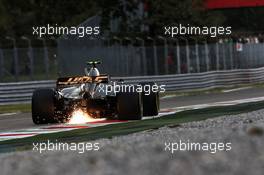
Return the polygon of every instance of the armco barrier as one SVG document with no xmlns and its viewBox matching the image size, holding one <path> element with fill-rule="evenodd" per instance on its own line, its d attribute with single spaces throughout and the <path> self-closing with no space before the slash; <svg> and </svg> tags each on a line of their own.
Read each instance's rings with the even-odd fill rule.
<svg viewBox="0 0 264 175">
<path fill-rule="evenodd" d="M 223 71 L 216 71 L 200 73 L 190 74 L 167 75 L 159 76 L 150 76 L 128 77 L 113 77 L 112 80 L 116 80 L 123 79 L 125 82 L 135 84 L 133 83 L 146 82 L 153 81 L 160 85 L 166 85 L 166 91 L 180 91 L 199 90 L 230 86 L 236 85 L 257 83 L 264 82 L 264 67 L 261 68 L 251 69 L 243 69 Z M 40 88 L 51 88 L 55 87 L 55 80 L 45 80 L 43 81 L 15 82 L 11 83 L 0 83 L 0 105 L 13 104 L 26 103 L 30 103 L 32 94 L 35 89 Z"/>
</svg>

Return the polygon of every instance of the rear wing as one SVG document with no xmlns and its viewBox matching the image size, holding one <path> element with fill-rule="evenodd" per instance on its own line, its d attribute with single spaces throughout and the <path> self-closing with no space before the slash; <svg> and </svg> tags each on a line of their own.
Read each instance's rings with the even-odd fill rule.
<svg viewBox="0 0 264 175">
<path fill-rule="evenodd" d="M 107 75 L 101 75 L 99 76 L 94 77 L 90 76 L 84 76 L 68 77 L 58 78 L 56 83 L 57 87 L 57 88 L 61 88 L 62 87 L 74 85 L 86 83 L 108 83 L 109 79 L 109 76 Z"/>
</svg>

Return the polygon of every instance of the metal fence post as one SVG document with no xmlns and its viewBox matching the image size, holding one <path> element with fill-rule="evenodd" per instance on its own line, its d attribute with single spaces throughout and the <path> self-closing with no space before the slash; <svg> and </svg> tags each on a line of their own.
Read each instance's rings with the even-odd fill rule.
<svg viewBox="0 0 264 175">
<path fill-rule="evenodd" d="M 226 70 L 227 68 L 226 61 L 226 57 L 225 53 L 226 53 L 225 47 L 225 43 L 222 43 L 222 52 L 223 58 L 222 56 L 223 62 L 223 66 L 224 68 L 222 69 Z"/>
<path fill-rule="evenodd" d="M 45 40 L 43 39 L 44 50 L 44 54 L 45 66 L 46 64 L 45 68 L 47 79 L 49 76 L 49 69 L 50 65 L 49 67 L 49 61 L 48 50 Z"/>
<path fill-rule="evenodd" d="M 14 61 L 15 73 L 15 77 L 17 81 L 18 79 L 19 73 L 18 58 L 18 54 L 15 39 L 14 41 Z"/>
<path fill-rule="evenodd" d="M 168 56 L 168 45 L 167 40 L 165 37 L 164 39 L 165 49 L 164 47 L 165 51 L 165 56 L 166 54 L 165 60 Z M 169 70 L 168 61 L 167 59 L 165 62 L 165 74 L 169 74 Z"/>
<path fill-rule="evenodd" d="M 207 41 L 204 41 L 205 52 L 206 62 L 206 70 L 207 72 L 210 71 L 209 58 L 209 51 Z"/>
<path fill-rule="evenodd" d="M 31 40 L 30 42 L 29 48 L 29 52 L 30 66 L 30 70 L 31 78 L 33 81 L 34 77 L 34 59 L 33 50 L 31 44 Z"/>
<path fill-rule="evenodd" d="M 155 75 L 158 75 L 158 64 L 157 51 L 156 42 L 153 38 L 149 37 L 146 38 L 150 40 L 153 42 L 153 48 L 154 62 L 154 69 Z"/>
<path fill-rule="evenodd" d="M 260 58 L 262 57 L 262 52 L 261 51 L 263 51 L 264 49 L 264 43 L 262 42 L 263 43 L 259 43 L 261 44 L 260 51 Z M 261 65 L 264 65 L 264 62 L 262 58 L 261 61 Z"/>
<path fill-rule="evenodd" d="M 147 66 L 146 53 L 145 42 L 142 38 L 142 43 L 143 57 L 144 73 L 144 75 L 147 75 L 147 70 L 148 70 Z"/>
<path fill-rule="evenodd" d="M 255 68 L 259 67 L 257 66 L 257 62 L 255 53 L 256 47 L 255 48 L 256 44 L 257 43 L 252 42 L 251 45 L 251 58 L 253 61 L 254 68 Z"/>
<path fill-rule="evenodd" d="M 165 62 L 164 66 L 165 70 L 165 74 L 169 74 L 168 65 L 168 59 L 167 61 L 168 53 L 168 46 L 167 39 L 161 36 L 158 36 L 158 38 L 164 41 L 164 57 L 165 61 L 164 64 Z"/>
<path fill-rule="evenodd" d="M 218 72 L 220 69 L 220 65 L 219 60 L 220 62 L 219 57 L 219 43 L 217 42 L 215 43 L 216 55 L 216 68 Z"/>
<path fill-rule="evenodd" d="M 231 62 L 230 67 L 231 71 L 234 67 L 234 63 L 233 54 L 233 41 L 231 38 L 229 43 L 230 57 L 230 62 Z"/>
<path fill-rule="evenodd" d="M 27 41 L 28 43 L 28 52 L 29 62 L 30 66 L 29 64 L 30 70 L 30 76 L 32 81 L 34 78 L 34 58 L 32 46 L 31 41 L 30 39 L 24 36 L 22 36 L 21 39 L 23 39 Z"/>
<path fill-rule="evenodd" d="M 129 76 L 129 71 L 130 73 L 129 68 L 129 64 L 130 66 L 129 62 L 129 58 L 128 51 L 126 53 L 126 64 L 125 62 L 126 66 L 126 75 Z M 132 39 L 128 37 L 123 38 L 129 41 L 131 45 L 133 44 Z M 129 47 L 127 47 L 128 49 L 129 51 Z"/>
<path fill-rule="evenodd" d="M 154 40 L 153 44 L 154 54 L 154 62 L 155 74 L 158 75 L 159 73 L 158 68 L 158 64 L 157 51 L 156 41 Z"/>
<path fill-rule="evenodd" d="M 122 74 L 122 72 L 120 70 L 120 58 L 123 56 L 121 55 L 123 51 L 121 50 L 123 49 L 122 46 L 122 39 L 118 38 L 120 37 L 114 36 L 113 39 L 119 42 L 119 45 L 117 46 L 115 45 L 116 56 L 115 60 L 116 60 L 115 66 L 113 67 L 116 67 L 115 72 L 116 70 L 116 74 Z"/>
<path fill-rule="evenodd" d="M 15 80 L 18 81 L 19 70 L 18 63 L 18 56 L 16 44 L 16 40 L 14 38 L 7 36 L 6 39 L 11 40 L 13 43 L 13 52 L 14 56 L 13 59 L 12 68 L 14 71 L 15 76 Z"/>
<path fill-rule="evenodd" d="M 141 45 L 142 43 L 141 48 L 143 59 L 143 75 L 147 75 L 147 68 L 146 53 L 145 46 L 145 42 L 142 38 L 136 37 L 136 41 L 137 40 L 141 41 Z"/>
<path fill-rule="evenodd" d="M 48 78 L 49 76 L 49 61 L 48 50 L 45 39 L 41 38 L 37 38 L 42 41 L 43 45 L 44 58 L 45 68 L 46 77 Z"/>
<path fill-rule="evenodd" d="M 176 41 L 175 54 L 176 56 L 177 54 L 177 73 L 180 74 L 181 74 L 181 64 L 180 55 L 180 51 L 179 40 L 177 39 L 173 39 Z"/>
<path fill-rule="evenodd" d="M 196 62 L 196 68 L 198 73 L 200 73 L 200 62 L 199 51 L 199 47 L 198 42 L 195 38 L 195 48 Z"/>
<path fill-rule="evenodd" d="M 4 76 L 4 70 L 5 72 L 4 68 L 5 70 L 4 65 L 4 60 L 2 48 L 0 48 L 0 78 L 2 79 Z"/>
<path fill-rule="evenodd" d="M 16 82 L 18 79 L 19 73 L 18 58 L 18 54 L 16 45 L 16 41 L 14 38 L 13 41 L 14 45 L 13 43 L 14 47 L 13 49 L 14 57 L 14 66 L 13 64 L 14 68 Z"/>
<path fill-rule="evenodd" d="M 186 43 L 186 54 L 187 68 L 187 73 L 190 73 L 190 54 L 189 43 L 187 39 L 184 39 Z"/>
<path fill-rule="evenodd" d="M 102 60 L 104 64 L 110 66 L 109 65 L 109 57 L 108 59 L 109 54 L 108 51 L 109 47 L 108 49 L 109 45 L 109 39 L 107 39 L 104 37 L 100 37 L 100 47 L 104 49 L 103 50 L 101 54 L 102 54 L 102 58 L 104 58 L 104 60 Z M 105 68 L 104 65 L 103 68 Z"/>
<path fill-rule="evenodd" d="M 248 50 L 246 59 L 245 64 L 245 68 L 249 69 L 250 67 L 254 67 L 254 66 L 251 55 L 252 55 L 252 47 L 251 43 L 247 43 Z"/>
<path fill-rule="evenodd" d="M 121 62 L 122 64 L 123 54 L 124 54 L 123 41 L 121 38 L 116 37 L 116 40 L 119 41 L 119 47 L 118 45 L 119 52 L 118 56 L 119 55 L 117 62 L 116 66 L 117 64 L 117 70 L 118 70 L 117 74 L 120 73 L 118 74 L 124 75 L 125 73 L 124 74 L 121 64 L 122 66 Z"/>
</svg>

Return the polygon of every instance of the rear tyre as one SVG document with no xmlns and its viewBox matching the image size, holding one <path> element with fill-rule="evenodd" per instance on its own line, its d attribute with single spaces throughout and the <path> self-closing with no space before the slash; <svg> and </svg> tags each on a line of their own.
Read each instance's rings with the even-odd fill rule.
<svg viewBox="0 0 264 175">
<path fill-rule="evenodd" d="M 32 117 L 33 123 L 38 124 L 43 124 L 54 123 L 56 122 L 55 117 L 55 103 L 54 94 L 54 90 L 50 89 L 41 89 L 34 91 L 32 98 Z"/>
<path fill-rule="evenodd" d="M 142 103 L 141 94 L 136 92 L 121 92 L 117 94 L 117 113 L 118 119 L 123 120 L 140 120 L 142 119 L 143 109 Z"/>
<path fill-rule="evenodd" d="M 159 92 L 153 92 L 151 89 L 152 86 L 156 84 L 154 82 L 150 82 L 148 83 L 142 83 L 143 90 L 146 89 L 150 89 L 150 91 L 146 92 L 145 90 L 142 94 L 143 108 L 143 116 L 154 116 L 158 115 L 160 107 L 159 94 Z M 145 86 L 150 86 L 146 88 Z"/>
</svg>

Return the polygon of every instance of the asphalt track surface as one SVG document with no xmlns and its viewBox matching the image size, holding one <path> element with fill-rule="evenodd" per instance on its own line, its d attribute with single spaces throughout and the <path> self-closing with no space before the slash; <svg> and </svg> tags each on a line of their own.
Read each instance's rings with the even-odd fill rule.
<svg viewBox="0 0 264 175">
<path fill-rule="evenodd" d="M 259 88 L 237 89 L 232 90 L 228 92 L 222 93 L 218 93 L 204 94 L 189 96 L 178 96 L 166 98 L 161 99 L 161 108 L 169 108 L 187 106 L 192 105 L 207 104 L 216 102 L 220 102 L 236 100 L 240 100 L 250 98 L 264 97 L 264 88 L 260 87 Z M 32 122 L 30 113 L 21 113 L 17 114 L 0 116 L 0 131 L 15 130 L 20 129 L 31 128 L 37 126 L 32 123 Z"/>
</svg>

